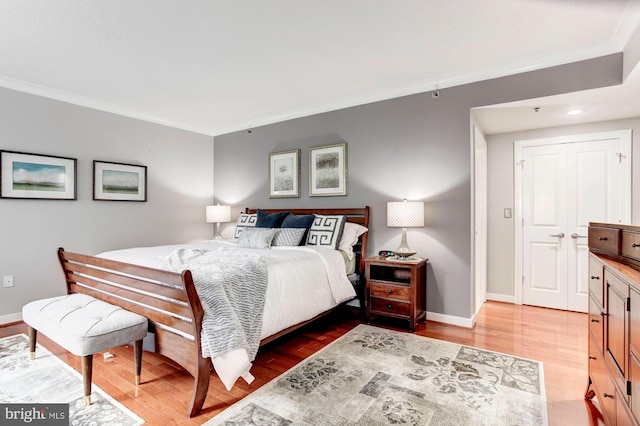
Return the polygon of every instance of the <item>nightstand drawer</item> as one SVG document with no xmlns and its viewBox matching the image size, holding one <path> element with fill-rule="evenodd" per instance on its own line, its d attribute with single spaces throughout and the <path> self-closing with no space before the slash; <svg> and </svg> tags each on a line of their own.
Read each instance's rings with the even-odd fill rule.
<svg viewBox="0 0 640 426">
<path fill-rule="evenodd" d="M 409 301 L 410 299 L 410 287 L 406 286 L 392 285 L 384 284 L 372 281 L 371 282 L 371 297 L 379 297 Z"/>
<path fill-rule="evenodd" d="M 410 304 L 405 302 L 397 301 L 386 299 L 377 298 L 373 297 L 371 300 L 371 308 L 373 311 L 377 311 L 396 314 L 401 315 L 409 315 L 410 311 Z"/>
</svg>

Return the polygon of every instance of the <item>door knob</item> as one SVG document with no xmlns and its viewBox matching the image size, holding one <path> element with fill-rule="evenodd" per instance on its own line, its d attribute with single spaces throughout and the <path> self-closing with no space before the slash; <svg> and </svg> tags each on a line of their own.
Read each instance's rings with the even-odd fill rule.
<svg viewBox="0 0 640 426">
<path fill-rule="evenodd" d="M 576 233 L 572 233 L 571 236 L 571 237 L 575 239 L 580 238 L 587 238 L 587 236 L 583 236 Z"/>
<path fill-rule="evenodd" d="M 551 234 L 548 236 L 552 237 L 563 238 L 565 237 L 565 234 L 561 232 L 561 233 L 555 234 Z"/>
</svg>

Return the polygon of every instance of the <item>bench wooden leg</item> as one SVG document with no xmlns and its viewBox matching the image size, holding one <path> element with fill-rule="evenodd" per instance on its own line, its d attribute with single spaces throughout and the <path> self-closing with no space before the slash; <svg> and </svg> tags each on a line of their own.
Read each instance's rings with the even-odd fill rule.
<svg viewBox="0 0 640 426">
<path fill-rule="evenodd" d="M 134 343 L 134 351 L 135 373 L 135 383 L 137 387 L 140 383 L 140 380 L 142 364 L 142 352 L 143 352 L 142 348 L 143 340 L 139 340 Z"/>
<path fill-rule="evenodd" d="M 30 355 L 30 359 L 33 360 L 35 359 L 35 355 L 37 336 L 37 330 L 29 325 L 28 329 L 29 343 Z"/>
<path fill-rule="evenodd" d="M 84 391 L 84 395 L 85 405 L 87 406 L 91 404 L 92 367 L 93 361 L 93 355 L 87 355 L 81 357 L 82 361 L 82 368 Z"/>
</svg>

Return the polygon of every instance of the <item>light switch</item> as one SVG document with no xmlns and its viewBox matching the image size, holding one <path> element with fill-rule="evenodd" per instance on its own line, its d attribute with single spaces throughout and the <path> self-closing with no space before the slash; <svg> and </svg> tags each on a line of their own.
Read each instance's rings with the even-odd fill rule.
<svg viewBox="0 0 640 426">
<path fill-rule="evenodd" d="M 510 208 L 504 208 L 504 218 L 511 218 L 512 216 L 512 209 Z"/>
</svg>

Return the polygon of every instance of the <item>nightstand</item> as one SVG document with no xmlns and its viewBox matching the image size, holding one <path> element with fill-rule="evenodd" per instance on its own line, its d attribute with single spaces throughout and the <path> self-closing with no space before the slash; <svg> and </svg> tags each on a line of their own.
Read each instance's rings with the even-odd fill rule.
<svg viewBox="0 0 640 426">
<path fill-rule="evenodd" d="M 426 264 L 428 259 L 421 258 L 405 261 L 383 257 L 369 257 L 365 261 L 366 290 L 365 294 L 366 304 L 366 318 L 369 323 L 373 314 L 409 320 L 410 331 L 415 331 L 416 322 L 426 318 Z"/>
</svg>

